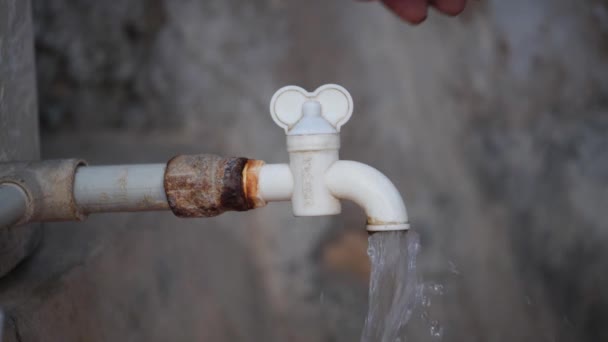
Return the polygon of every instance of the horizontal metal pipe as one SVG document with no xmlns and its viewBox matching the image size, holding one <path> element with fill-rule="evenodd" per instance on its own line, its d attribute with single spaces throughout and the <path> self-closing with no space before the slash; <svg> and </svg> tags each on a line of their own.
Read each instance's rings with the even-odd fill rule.
<svg viewBox="0 0 608 342">
<path fill-rule="evenodd" d="M 6 183 L 4 184 L 0 184 L 0 228 L 10 227 L 16 223 L 25 215 L 27 208 L 27 197 L 23 190 L 18 186 L 13 184 Z"/>
<path fill-rule="evenodd" d="M 103 166 L 87 166 L 83 161 L 74 159 L 11 163 L 0 164 L 0 185 L 7 184 L 7 189 L 3 188 L 0 199 L 0 225 L 5 226 L 26 222 L 81 220 L 91 213 L 172 210 L 175 215 L 182 217 L 209 217 L 218 215 L 226 211 L 245 211 L 256 207 L 254 194 L 248 197 L 245 188 L 257 189 L 257 178 L 252 178 L 246 183 L 245 168 L 250 163 L 262 166 L 263 162 L 249 160 L 245 158 L 224 158 L 212 155 L 176 156 L 166 164 L 147 164 Z"/>
<path fill-rule="evenodd" d="M 85 213 L 132 211 L 143 211 L 168 210 L 169 206 L 163 184 L 166 164 L 142 164 L 140 165 L 93 166 L 85 166 L 77 168 L 74 184 L 74 195 L 77 206 Z"/>
</svg>

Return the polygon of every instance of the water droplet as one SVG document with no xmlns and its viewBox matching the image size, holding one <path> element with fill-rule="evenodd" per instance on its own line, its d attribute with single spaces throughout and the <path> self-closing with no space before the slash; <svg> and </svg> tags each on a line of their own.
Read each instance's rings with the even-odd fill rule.
<svg viewBox="0 0 608 342">
<path fill-rule="evenodd" d="M 434 320 L 431 322 L 430 331 L 431 336 L 432 336 L 436 338 L 441 338 L 443 335 L 443 327 L 440 325 L 438 321 Z"/>
<path fill-rule="evenodd" d="M 422 298 L 422 306 L 426 307 L 430 307 L 431 305 L 431 301 L 430 297 L 426 296 L 425 296 L 423 297 Z"/>
<path fill-rule="evenodd" d="M 460 273 L 456 266 L 454 262 L 450 261 L 448 261 L 449 269 L 451 273 L 456 274 L 460 274 Z"/>
<path fill-rule="evenodd" d="M 428 289 L 430 293 L 438 295 L 443 295 L 444 293 L 444 286 L 441 284 L 436 283 L 432 283 L 427 285 L 427 289 Z"/>
</svg>

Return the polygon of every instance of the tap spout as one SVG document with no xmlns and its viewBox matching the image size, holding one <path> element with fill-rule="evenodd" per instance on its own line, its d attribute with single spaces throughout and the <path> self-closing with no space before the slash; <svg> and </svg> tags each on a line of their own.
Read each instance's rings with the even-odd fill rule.
<svg viewBox="0 0 608 342">
<path fill-rule="evenodd" d="M 330 191 L 335 198 L 350 200 L 362 207 L 365 211 L 367 216 L 367 231 L 375 231 L 407 230 L 409 227 L 407 211 L 402 197 L 394 185 L 386 176 L 376 169 L 365 164 L 353 161 L 338 160 L 325 172 L 325 182 Z"/>
</svg>

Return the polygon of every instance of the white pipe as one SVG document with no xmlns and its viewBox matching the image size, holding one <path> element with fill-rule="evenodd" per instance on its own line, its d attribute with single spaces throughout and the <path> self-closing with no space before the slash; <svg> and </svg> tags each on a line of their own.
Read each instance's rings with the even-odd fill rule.
<svg viewBox="0 0 608 342">
<path fill-rule="evenodd" d="M 0 184 L 0 228 L 10 227 L 19 221 L 25 214 L 27 210 L 27 196 L 23 190 L 17 185 L 8 183 Z"/>
<path fill-rule="evenodd" d="M 126 211 L 141 211 L 164 210 L 169 209 L 163 183 L 166 164 L 143 164 L 141 165 L 97 166 L 79 167 L 76 172 L 74 184 L 74 196 L 77 204 L 82 211 L 86 213 Z"/>
<path fill-rule="evenodd" d="M 409 229 L 408 217 L 405 205 L 401 196 L 390 180 L 383 174 L 374 168 L 359 162 L 339 160 L 335 162 L 327 171 L 325 175 L 325 181 L 331 193 L 337 198 L 351 200 L 364 208 L 368 218 L 367 231 L 404 230 Z"/>
<path fill-rule="evenodd" d="M 264 164 L 259 171 L 258 186 L 258 191 L 259 195 L 265 202 L 278 201 L 290 201 L 292 196 L 294 184 L 293 177 L 289 165 L 285 164 Z"/>
</svg>

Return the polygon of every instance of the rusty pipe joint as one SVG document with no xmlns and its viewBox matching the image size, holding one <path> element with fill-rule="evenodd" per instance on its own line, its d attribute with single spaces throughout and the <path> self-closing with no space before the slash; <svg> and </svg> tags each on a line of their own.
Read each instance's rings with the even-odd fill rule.
<svg viewBox="0 0 608 342">
<path fill-rule="evenodd" d="M 241 158 L 224 158 L 213 155 L 203 154 L 201 155 L 182 155 L 174 157 L 167 164 L 164 176 L 164 188 L 169 206 L 175 215 L 179 217 L 209 217 L 216 216 L 226 211 L 246 211 L 263 205 L 252 191 L 257 188 L 257 181 L 254 177 L 255 172 L 250 171 L 259 167 L 260 162 Z"/>
</svg>

